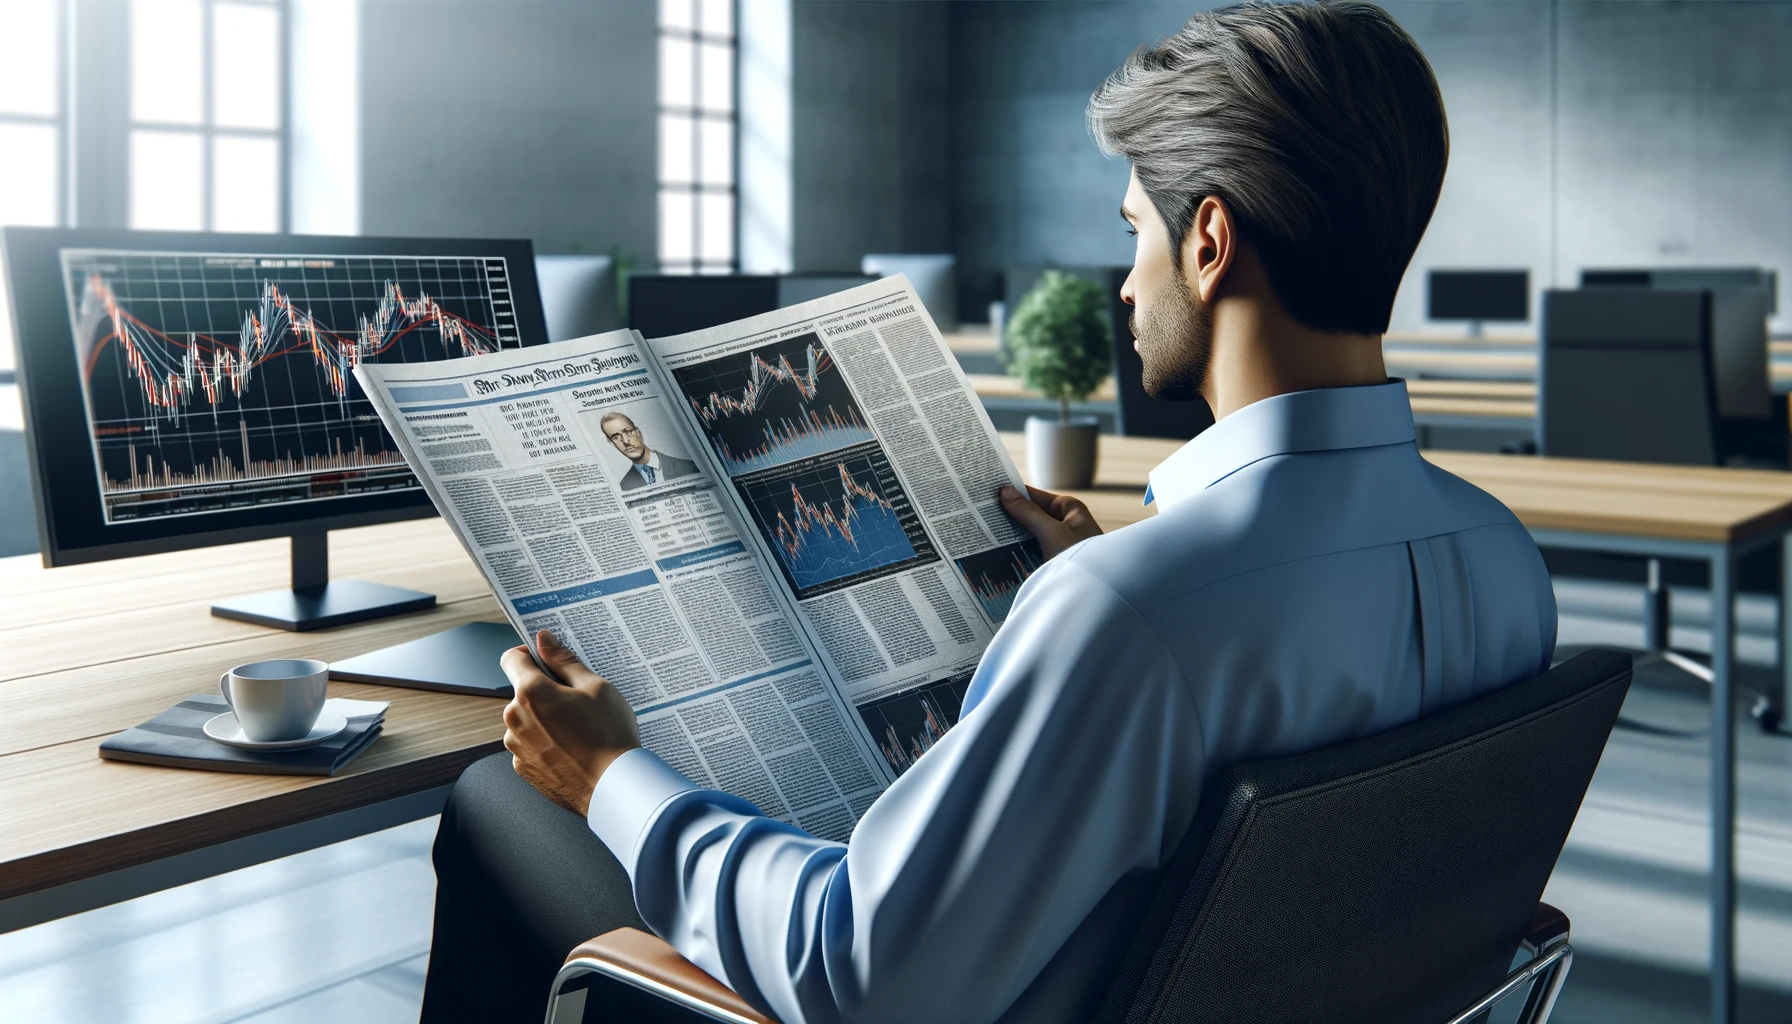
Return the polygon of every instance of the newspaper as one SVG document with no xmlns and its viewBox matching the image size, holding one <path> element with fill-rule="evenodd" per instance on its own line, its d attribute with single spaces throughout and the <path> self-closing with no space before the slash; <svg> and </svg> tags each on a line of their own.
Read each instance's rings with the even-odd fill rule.
<svg viewBox="0 0 1792 1024">
<path fill-rule="evenodd" d="M 722 327 L 648 342 L 631 330 L 441 363 L 359 365 L 357 378 L 434 502 L 486 576 L 519 634 L 549 630 L 620 690 L 637 712 L 644 744 L 701 785 L 726 790 L 818 836 L 843 840 L 880 792 L 955 725 L 971 674 L 1020 585 L 1041 561 L 1036 543 L 1001 510 L 996 492 L 1021 480 L 981 405 L 905 278 L 899 276 Z"/>
</svg>

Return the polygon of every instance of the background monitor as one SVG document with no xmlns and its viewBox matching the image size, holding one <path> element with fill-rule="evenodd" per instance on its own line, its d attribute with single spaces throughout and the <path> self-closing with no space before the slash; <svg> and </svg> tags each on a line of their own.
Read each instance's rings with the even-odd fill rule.
<svg viewBox="0 0 1792 1024">
<path fill-rule="evenodd" d="M 628 277 L 628 325 L 649 338 L 661 338 L 709 328 L 830 295 L 877 280 L 865 275 L 841 273 L 815 273 L 788 275 L 725 275 L 633 274 Z"/>
<path fill-rule="evenodd" d="M 1434 320 L 1465 320 L 1474 323 L 1486 321 L 1522 322 L 1529 319 L 1529 270 L 1433 270 L 1428 273 L 1427 318 Z"/>
<path fill-rule="evenodd" d="M 668 337 L 727 323 L 776 309 L 779 301 L 779 278 L 769 275 L 725 275 L 631 274 L 628 279 L 628 324 L 647 338 Z"/>
<path fill-rule="evenodd" d="M 946 333 L 957 331 L 959 326 L 958 293 L 956 256 L 951 254 L 869 254 L 862 257 L 861 269 L 864 274 L 877 278 L 906 273 L 917 295 L 940 331 Z"/>
<path fill-rule="evenodd" d="M 778 280 L 778 308 L 789 307 L 876 281 L 878 277 L 861 274 L 820 273 L 782 275 Z"/>
<path fill-rule="evenodd" d="M 617 291 L 611 257 L 603 255 L 540 255 L 535 257 L 535 266 L 548 340 L 556 342 L 607 332 L 620 326 L 617 311 Z"/>
<path fill-rule="evenodd" d="M 214 613 L 289 628 L 315 628 L 419 606 L 416 592 L 328 580 L 325 530 L 431 516 L 436 511 L 351 375 L 358 362 L 438 360 L 546 342 L 530 242 L 200 234 L 6 227 L 3 237 L 42 558 L 50 566 L 283 536 L 294 540 L 294 589 L 219 604 Z"/>
</svg>

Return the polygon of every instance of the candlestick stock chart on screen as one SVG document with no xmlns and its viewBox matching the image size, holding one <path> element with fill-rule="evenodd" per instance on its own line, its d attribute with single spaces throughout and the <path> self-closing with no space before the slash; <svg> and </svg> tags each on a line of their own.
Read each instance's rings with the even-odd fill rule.
<svg viewBox="0 0 1792 1024">
<path fill-rule="evenodd" d="M 81 373 L 93 454 L 107 523 L 166 517 L 417 488 L 417 482 L 352 376 L 355 365 L 374 361 L 431 361 L 492 352 L 520 345 L 505 259 L 495 257 L 267 255 L 70 250 L 62 252 L 62 270 Z"/>
</svg>

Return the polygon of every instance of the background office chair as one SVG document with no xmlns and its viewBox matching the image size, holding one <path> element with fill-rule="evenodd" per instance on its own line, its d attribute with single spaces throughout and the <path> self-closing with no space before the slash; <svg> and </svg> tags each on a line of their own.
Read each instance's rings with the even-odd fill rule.
<svg viewBox="0 0 1792 1024">
<path fill-rule="evenodd" d="M 1785 430 L 1768 415 L 1772 401 L 1768 382 L 1766 320 L 1770 294 L 1761 287 L 1722 286 L 1722 277 L 1687 279 L 1708 287 L 1676 287 L 1677 278 L 1652 283 L 1644 272 L 1592 272 L 1582 276 L 1588 286 L 1578 290 L 1550 290 L 1544 298 L 1538 436 L 1541 455 L 1716 466 L 1731 458 L 1755 456 L 1785 464 Z M 1669 647 L 1670 597 L 1659 558 L 1645 560 L 1644 648 L 1648 660 L 1664 662 L 1708 684 L 1714 679 L 1709 667 Z M 1752 711 L 1771 732 L 1776 727 L 1767 698 L 1758 695 Z"/>
<path fill-rule="evenodd" d="M 1156 894 L 1097 1015 L 1097 1024 L 1375 1021 L 1420 1024 L 1473 1021 L 1498 997 L 1526 991 L 1521 1021 L 1546 1022 L 1571 961 L 1567 918 L 1540 901 L 1630 683 L 1630 658 L 1615 651 L 1589 651 L 1538 676 L 1454 709 L 1369 738 L 1302 755 L 1238 764 L 1215 779 L 1185 840 L 1156 882 Z M 548 1009 L 548 1024 L 599 1024 L 610 1021 L 723 1021 L 767 1024 L 764 1016 L 652 935 L 620 928 L 574 950 L 555 982 Z M 1531 957 L 1509 972 L 1516 949 Z"/>
<path fill-rule="evenodd" d="M 1714 466 L 1719 461 L 1717 415 L 1712 356 L 1711 299 L 1709 292 L 1597 288 L 1578 290 L 1549 290 L 1544 295 L 1538 438 L 1542 455 Z"/>
</svg>

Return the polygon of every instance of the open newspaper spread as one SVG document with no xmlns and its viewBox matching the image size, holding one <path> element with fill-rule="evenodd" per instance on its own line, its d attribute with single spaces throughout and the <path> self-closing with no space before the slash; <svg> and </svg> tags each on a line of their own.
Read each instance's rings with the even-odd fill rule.
<svg viewBox="0 0 1792 1024">
<path fill-rule="evenodd" d="M 794 307 L 692 334 L 648 341 L 628 330 L 504 353 L 423 364 L 361 364 L 357 378 L 442 514 L 483 571 L 519 634 L 549 630 L 621 691 L 637 712 L 644 744 L 700 785 L 728 791 L 820 837 L 844 840 L 876 796 L 955 724 L 971 673 L 1022 582 L 1040 562 L 1038 546 L 999 508 L 997 489 L 1022 482 L 984 411 L 905 278 L 894 277 Z"/>
</svg>

